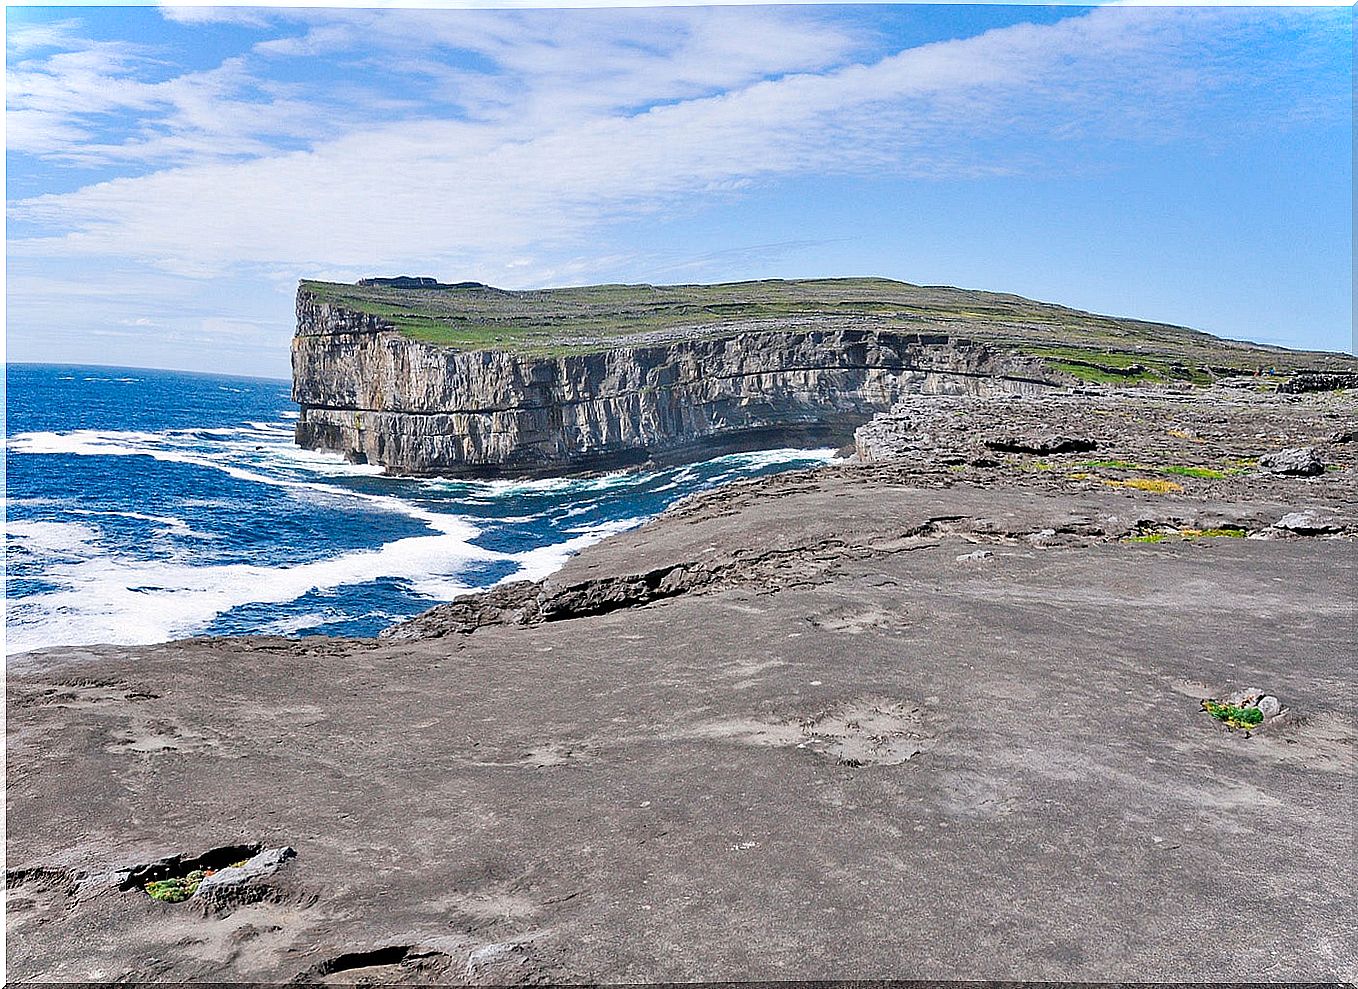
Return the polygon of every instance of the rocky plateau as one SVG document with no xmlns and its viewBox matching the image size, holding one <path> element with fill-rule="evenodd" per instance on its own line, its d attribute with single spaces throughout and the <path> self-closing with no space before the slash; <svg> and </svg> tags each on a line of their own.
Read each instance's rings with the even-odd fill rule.
<svg viewBox="0 0 1358 989">
<path fill-rule="evenodd" d="M 510 584 L 439 606 L 375 640 L 214 638 L 142 647 L 55 648 L 8 660 L 7 962 L 11 981 L 522 984 L 863 979 L 1191 982 L 1340 982 L 1358 980 L 1353 659 L 1358 652 L 1358 398 L 1346 390 L 1261 391 L 1247 387 L 1018 388 L 881 391 L 882 412 L 856 425 L 851 455 L 824 467 L 724 487 L 584 551 L 543 582 Z M 215 873 L 183 902 L 158 902 L 144 884 L 190 867 Z M 419 356 L 375 334 L 366 344 L 395 370 Z M 1240 728 L 1209 713 L 1204 700 L 1256 711 Z M 756 352 L 744 343 L 702 355 L 735 366 Z M 450 359 L 428 377 L 435 394 L 460 371 Z M 608 371 L 628 379 L 632 356 Z"/>
</svg>

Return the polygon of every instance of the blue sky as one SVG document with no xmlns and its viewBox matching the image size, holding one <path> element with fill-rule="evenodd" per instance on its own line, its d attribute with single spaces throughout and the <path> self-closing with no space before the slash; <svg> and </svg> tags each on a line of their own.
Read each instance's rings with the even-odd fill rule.
<svg viewBox="0 0 1358 989">
<path fill-rule="evenodd" d="M 104 363 L 286 376 L 296 279 L 407 273 L 522 287 L 613 281 L 666 282 L 868 274 L 1013 292 L 1088 309 L 1181 323 L 1231 337 L 1326 350 L 1352 350 L 1352 8 L 797 5 L 563 10 L 223 8 L 10 8 L 7 20 L 7 359 Z"/>
</svg>

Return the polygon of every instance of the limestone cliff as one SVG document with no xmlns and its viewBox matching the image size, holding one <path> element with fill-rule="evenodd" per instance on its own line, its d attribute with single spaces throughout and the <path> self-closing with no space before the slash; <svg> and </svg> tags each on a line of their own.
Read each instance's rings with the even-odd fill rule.
<svg viewBox="0 0 1358 989">
<path fill-rule="evenodd" d="M 297 331 L 293 343 L 294 399 L 302 406 L 295 436 L 302 447 L 340 452 L 352 460 L 383 465 L 392 473 L 484 476 L 552 473 L 611 468 L 646 461 L 695 459 L 737 449 L 848 442 L 857 426 L 910 393 L 985 394 L 997 391 L 1029 391 L 1051 382 L 1041 363 L 943 333 L 846 326 L 834 321 L 788 328 L 758 328 L 726 335 L 674 334 L 662 342 L 626 343 L 578 352 L 534 354 L 505 349 L 458 349 L 421 341 L 400 330 L 389 316 L 361 312 L 319 297 L 304 284 L 297 297 Z"/>
</svg>

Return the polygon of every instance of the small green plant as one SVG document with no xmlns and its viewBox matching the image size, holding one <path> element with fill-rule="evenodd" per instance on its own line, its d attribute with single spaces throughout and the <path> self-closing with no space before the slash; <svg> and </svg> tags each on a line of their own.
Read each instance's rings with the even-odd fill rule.
<svg viewBox="0 0 1358 989">
<path fill-rule="evenodd" d="M 1258 725 L 1264 721 L 1264 715 L 1258 707 L 1242 707 L 1205 698 L 1201 703 L 1202 707 L 1209 715 L 1225 724 L 1233 730 L 1238 729 L 1247 729 Z"/>
<path fill-rule="evenodd" d="M 219 870 L 207 868 L 190 870 L 185 875 L 150 881 L 145 884 L 144 889 L 148 896 L 159 901 L 169 903 L 179 903 L 191 898 L 197 891 L 203 880 Z M 244 865 L 248 858 L 230 864 L 232 868 Z"/>
<path fill-rule="evenodd" d="M 1166 533 L 1155 532 L 1132 536 L 1127 538 L 1127 542 L 1140 543 L 1161 543 L 1166 537 Z"/>
<path fill-rule="evenodd" d="M 190 872 L 183 876 L 148 882 L 144 887 L 148 896 L 161 902 L 174 903 L 185 901 L 194 895 L 202 881 L 212 871 L 198 869 Z"/>
</svg>

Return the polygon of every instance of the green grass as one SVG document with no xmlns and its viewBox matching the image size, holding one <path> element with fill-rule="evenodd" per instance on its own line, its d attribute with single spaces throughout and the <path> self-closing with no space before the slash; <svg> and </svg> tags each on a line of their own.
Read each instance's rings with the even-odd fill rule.
<svg viewBox="0 0 1358 989">
<path fill-rule="evenodd" d="M 148 882 L 143 889 L 152 898 L 163 902 L 174 903 L 185 901 L 194 895 L 202 881 L 209 874 L 207 870 L 192 870 L 183 876 Z"/>
<path fill-rule="evenodd" d="M 1150 469 L 1145 466 L 1121 460 L 1092 460 L 1083 462 L 1082 466 L 1091 469 L 1143 470 Z"/>
<path fill-rule="evenodd" d="M 1214 718 L 1224 723 L 1232 729 L 1250 728 L 1258 725 L 1263 722 L 1264 718 L 1258 707 L 1242 707 L 1205 698 L 1201 703 L 1203 709 Z"/>
<path fill-rule="evenodd" d="M 1133 352 L 1065 346 L 1024 348 L 1023 353 L 1044 358 L 1049 368 L 1088 383 L 1127 385 L 1179 381 L 1202 385 L 1210 384 L 1213 376 L 1202 367 L 1168 355 L 1151 352 Z"/>
<path fill-rule="evenodd" d="M 1159 466 L 1136 463 L 1120 460 L 1095 460 L 1083 462 L 1082 466 L 1089 469 L 1103 469 L 1148 472 L 1190 477 L 1201 479 L 1219 479 L 1242 472 L 1243 468 L 1238 468 L 1227 470 L 1187 465 L 1171 465 Z"/>
<path fill-rule="evenodd" d="M 1206 479 L 1220 479 L 1228 476 L 1226 472 L 1218 469 L 1192 466 L 1171 465 L 1158 468 L 1150 468 L 1164 473 Z"/>
<path fill-rule="evenodd" d="M 194 869 L 182 875 L 148 882 L 143 887 L 148 896 L 159 901 L 169 903 L 178 903 L 189 899 L 196 893 L 203 880 L 214 873 L 216 869 Z M 245 864 L 248 859 L 242 859 L 241 861 L 232 863 L 230 867 L 237 867 Z"/>
<path fill-rule="evenodd" d="M 1114 382 L 1208 380 L 1202 365 L 1250 368 L 1292 362 L 1316 365 L 1303 354 L 1231 343 L 1188 328 L 1090 313 L 1007 294 L 912 284 L 881 278 L 830 278 L 665 286 L 615 284 L 518 291 L 483 286 L 406 289 L 303 280 L 300 289 L 323 303 L 376 316 L 412 339 L 463 350 L 497 349 L 542 356 L 594 352 L 616 346 L 622 337 L 650 331 L 681 331 L 686 335 L 720 336 L 761 329 L 863 329 L 958 337 L 1037 356 L 1080 378 Z M 1134 364 L 1145 368 L 1129 376 L 1115 373 Z"/>
<path fill-rule="evenodd" d="M 1200 538 L 1244 538 L 1247 534 L 1245 529 L 1232 527 L 1204 529 L 1181 528 L 1175 531 L 1165 531 L 1147 532 L 1125 537 L 1123 541 L 1133 543 L 1153 544 L 1163 542 L 1171 537 L 1176 537 L 1183 540 L 1190 540 Z"/>
</svg>

